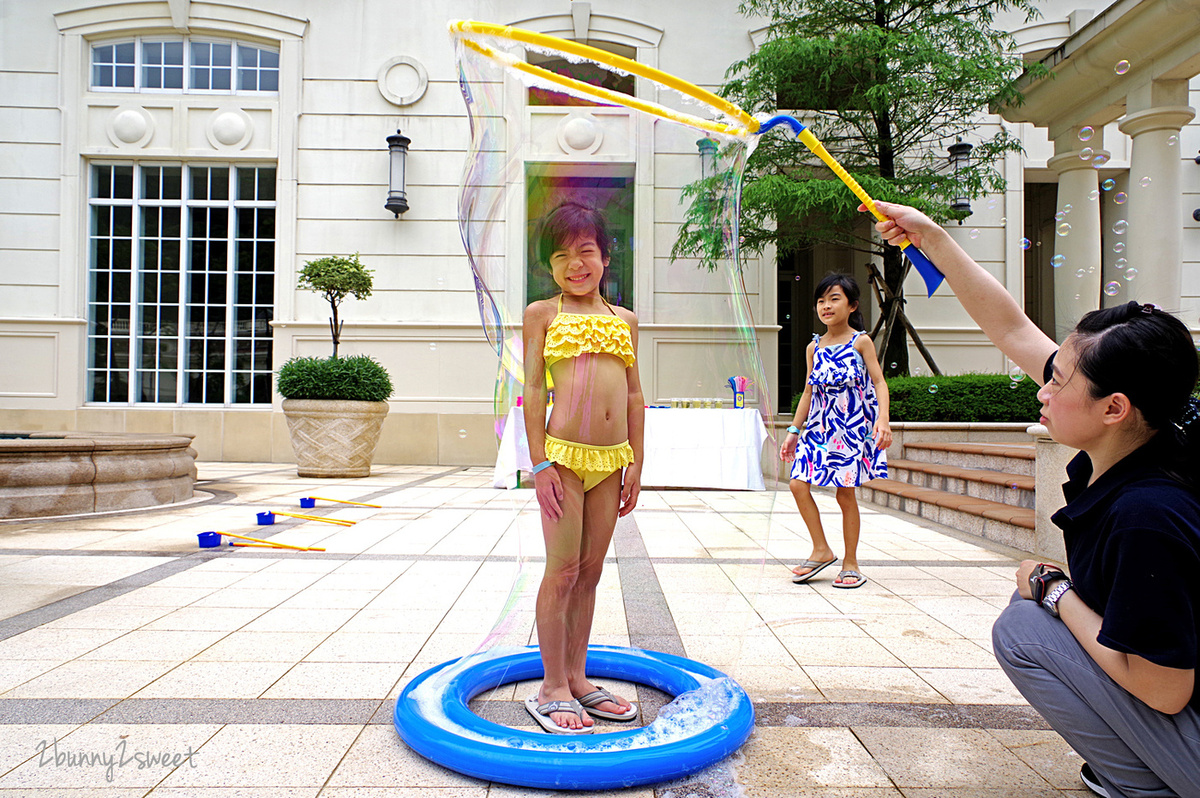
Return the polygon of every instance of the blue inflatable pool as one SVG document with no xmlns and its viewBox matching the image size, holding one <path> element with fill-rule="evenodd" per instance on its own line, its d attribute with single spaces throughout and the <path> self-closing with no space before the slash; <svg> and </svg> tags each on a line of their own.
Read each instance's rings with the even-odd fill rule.
<svg viewBox="0 0 1200 798">
<path fill-rule="evenodd" d="M 679 778 L 720 761 L 738 749 L 753 731 L 754 711 L 750 699 L 738 684 L 718 670 L 691 660 L 668 654 L 620 647 L 591 646 L 587 657 L 589 677 L 618 679 L 652 686 L 677 698 L 648 726 L 580 736 L 551 735 L 539 730 L 505 727 L 481 718 L 468 709 L 468 702 L 481 692 L 511 682 L 541 678 L 543 671 L 537 647 L 482 653 L 444 663 L 421 674 L 406 686 L 395 704 L 394 723 L 402 740 L 419 754 L 449 769 L 488 781 L 546 789 L 607 789 L 662 782 Z"/>
</svg>

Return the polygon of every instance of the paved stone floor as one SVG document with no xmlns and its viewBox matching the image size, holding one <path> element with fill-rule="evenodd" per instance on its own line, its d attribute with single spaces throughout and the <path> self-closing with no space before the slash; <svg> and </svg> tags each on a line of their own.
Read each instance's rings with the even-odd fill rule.
<svg viewBox="0 0 1200 798">
<path fill-rule="evenodd" d="M 367 479 L 315 481 L 296 478 L 294 467 L 271 464 L 200 463 L 202 501 L 168 509 L 38 522 L 0 522 L 0 796 L 209 796 L 219 798 L 536 795 L 541 793 L 477 781 L 431 764 L 407 749 L 390 723 L 395 698 L 408 680 L 431 666 L 491 642 L 534 643 L 532 601 L 542 561 L 533 491 L 490 489 L 490 468 L 378 466 Z M 647 491 L 634 515 L 619 524 L 600 589 L 593 642 L 677 652 L 723 670 L 743 684 L 757 706 L 756 730 L 739 754 L 685 781 L 624 791 L 636 796 L 859 796 L 916 798 L 1087 795 L 1078 779 L 1079 759 L 1014 692 L 990 654 L 990 624 L 1010 597 L 1017 553 L 865 505 L 860 563 L 870 582 L 858 590 L 832 589 L 833 567 L 809 585 L 792 585 L 787 569 L 808 554 L 808 540 L 787 489 L 767 492 Z M 275 526 L 255 526 L 255 512 L 272 509 L 299 512 L 298 498 L 313 495 L 382 505 L 377 509 L 321 502 L 313 514 L 357 521 L 348 527 L 281 517 Z M 198 546 L 196 534 L 212 529 L 325 549 L 325 553 Z M 472 704 L 483 714 L 528 727 L 520 702 L 533 684 L 500 687 Z M 648 687 L 617 685 L 653 715 L 666 698 Z M 836 541 L 841 521 L 831 495 L 817 497 Z"/>
</svg>

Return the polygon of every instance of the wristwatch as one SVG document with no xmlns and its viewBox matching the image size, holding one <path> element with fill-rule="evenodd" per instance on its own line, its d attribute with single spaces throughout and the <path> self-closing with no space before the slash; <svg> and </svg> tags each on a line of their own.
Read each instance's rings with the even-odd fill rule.
<svg viewBox="0 0 1200 798">
<path fill-rule="evenodd" d="M 1059 617 L 1058 603 L 1061 598 L 1068 590 L 1072 589 L 1073 585 L 1070 579 L 1065 578 L 1059 581 L 1041 601 L 1041 605 L 1045 609 L 1053 616 L 1057 618 Z"/>
<path fill-rule="evenodd" d="M 1030 572 L 1029 581 L 1032 597 L 1035 602 L 1042 603 L 1046 597 L 1053 582 L 1067 579 L 1066 574 L 1060 569 L 1045 563 L 1040 563 Z"/>
<path fill-rule="evenodd" d="M 794 425 L 790 425 L 787 429 L 787 433 L 795 434 L 799 435 L 801 431 Z"/>
</svg>

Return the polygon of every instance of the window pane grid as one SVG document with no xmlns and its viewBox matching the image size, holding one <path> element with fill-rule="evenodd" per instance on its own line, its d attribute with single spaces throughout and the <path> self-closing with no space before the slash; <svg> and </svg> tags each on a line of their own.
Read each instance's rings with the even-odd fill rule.
<svg viewBox="0 0 1200 798">
<path fill-rule="evenodd" d="M 271 402 L 275 211 L 271 201 L 231 201 L 237 180 L 255 187 L 256 196 L 274 196 L 275 167 L 254 167 L 96 164 L 91 167 L 89 294 L 89 401 L 107 402 L 230 404 Z"/>
<path fill-rule="evenodd" d="M 131 41 L 101 43 L 92 46 L 90 87 L 94 89 L 146 91 L 173 91 L 215 93 L 263 92 L 277 93 L 279 89 L 279 55 L 277 51 L 232 41 L 200 41 L 185 37 L 177 40 L 138 38 Z"/>
</svg>

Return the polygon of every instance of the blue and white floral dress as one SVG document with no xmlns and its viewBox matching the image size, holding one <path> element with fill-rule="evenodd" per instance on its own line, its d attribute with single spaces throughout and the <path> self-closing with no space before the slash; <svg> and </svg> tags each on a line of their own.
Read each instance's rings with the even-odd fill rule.
<svg viewBox="0 0 1200 798">
<path fill-rule="evenodd" d="M 848 343 L 821 347 L 820 336 L 814 334 L 815 347 L 812 372 L 807 383 L 813 387 L 810 409 L 799 440 L 791 477 L 818 486 L 857 486 L 868 480 L 887 477 L 886 450 L 877 450 L 873 438 L 873 430 L 879 412 L 877 396 L 863 359 L 853 345 L 861 330 Z"/>
</svg>

